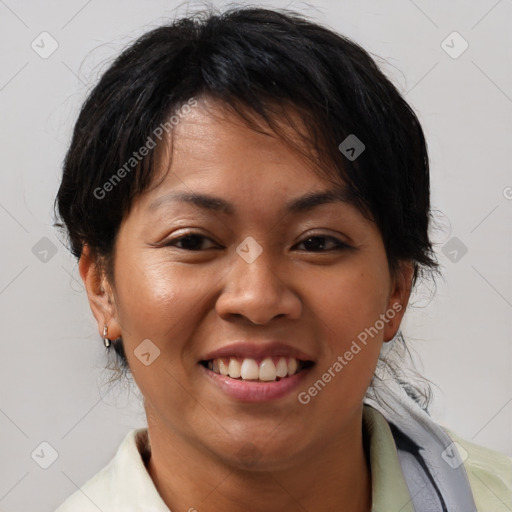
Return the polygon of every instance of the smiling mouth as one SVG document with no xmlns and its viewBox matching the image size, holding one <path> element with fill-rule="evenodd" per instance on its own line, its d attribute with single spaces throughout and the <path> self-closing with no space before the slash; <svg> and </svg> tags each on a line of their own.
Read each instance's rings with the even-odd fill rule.
<svg viewBox="0 0 512 512">
<path fill-rule="evenodd" d="M 200 364 L 209 370 L 217 374 L 237 380 L 263 382 L 273 382 L 290 377 L 314 365 L 314 361 L 304 361 L 291 357 L 275 356 L 256 359 L 252 358 L 241 358 L 237 357 L 221 358 L 200 361 Z"/>
</svg>

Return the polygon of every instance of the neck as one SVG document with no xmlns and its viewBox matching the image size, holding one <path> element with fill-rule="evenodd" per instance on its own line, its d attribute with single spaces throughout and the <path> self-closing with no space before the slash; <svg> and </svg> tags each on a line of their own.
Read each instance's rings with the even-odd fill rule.
<svg viewBox="0 0 512 512">
<path fill-rule="evenodd" d="M 221 512 L 234 512 L 242 509 L 254 512 L 276 512 L 293 509 L 314 512 L 367 512 L 371 510 L 372 497 L 371 474 L 363 438 L 361 410 L 354 419 L 336 438 L 317 447 L 302 460 L 283 469 L 268 471 L 261 467 L 241 470 L 222 461 L 201 447 L 190 446 L 182 438 L 160 428 L 148 420 L 152 454 L 146 467 L 160 495 L 170 510 Z"/>
</svg>

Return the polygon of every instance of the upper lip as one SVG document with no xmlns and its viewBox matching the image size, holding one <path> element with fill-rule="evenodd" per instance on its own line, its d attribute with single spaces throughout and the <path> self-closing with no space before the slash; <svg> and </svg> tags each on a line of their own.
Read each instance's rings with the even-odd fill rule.
<svg viewBox="0 0 512 512">
<path fill-rule="evenodd" d="M 282 342 L 272 341 L 248 342 L 240 341 L 223 346 L 223 347 L 209 352 L 200 359 L 206 361 L 219 358 L 235 357 L 246 358 L 257 358 L 277 356 L 290 357 L 304 361 L 314 361 L 312 357 L 304 352 Z"/>
</svg>

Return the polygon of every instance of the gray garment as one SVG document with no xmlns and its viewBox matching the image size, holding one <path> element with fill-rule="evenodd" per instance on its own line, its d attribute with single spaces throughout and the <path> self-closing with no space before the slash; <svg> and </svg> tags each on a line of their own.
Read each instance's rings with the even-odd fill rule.
<svg viewBox="0 0 512 512">
<path fill-rule="evenodd" d="M 412 397 L 393 379 L 386 379 L 385 383 L 375 382 L 376 386 L 369 389 L 363 402 L 380 411 L 388 422 L 394 438 L 400 463 L 411 497 L 416 512 L 478 512 L 465 469 L 456 446 L 448 435 Z"/>
</svg>

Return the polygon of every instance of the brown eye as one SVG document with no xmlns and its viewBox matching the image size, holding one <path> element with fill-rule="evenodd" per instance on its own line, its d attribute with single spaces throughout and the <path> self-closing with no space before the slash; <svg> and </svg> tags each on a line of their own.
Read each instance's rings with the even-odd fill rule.
<svg viewBox="0 0 512 512">
<path fill-rule="evenodd" d="M 203 242 L 206 240 L 211 240 L 203 235 L 191 233 L 186 235 L 175 238 L 165 243 L 164 246 L 175 246 L 180 249 L 192 251 L 199 251 L 203 250 Z"/>
<path fill-rule="evenodd" d="M 348 245 L 333 237 L 329 236 L 309 236 L 297 245 L 303 245 L 306 247 L 306 251 L 311 252 L 326 252 L 334 250 L 340 250 L 350 248 Z"/>
</svg>

